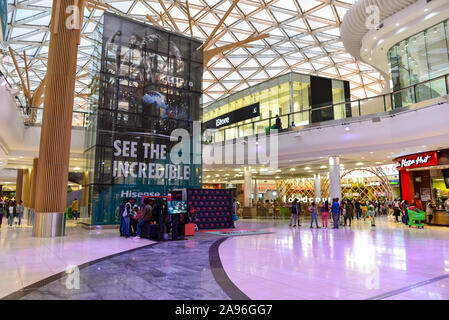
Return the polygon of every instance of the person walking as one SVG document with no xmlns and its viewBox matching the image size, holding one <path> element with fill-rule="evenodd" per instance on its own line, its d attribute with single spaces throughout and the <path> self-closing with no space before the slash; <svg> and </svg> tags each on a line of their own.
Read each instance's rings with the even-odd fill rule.
<svg viewBox="0 0 449 320">
<path fill-rule="evenodd" d="M 409 221 L 408 216 L 409 203 L 408 200 L 404 200 L 402 203 L 402 221 L 404 225 L 408 225 Z"/>
<path fill-rule="evenodd" d="M 121 227 L 121 236 L 124 236 L 126 239 L 130 237 L 130 226 L 129 222 L 130 216 L 132 209 L 131 203 L 130 203 L 128 198 L 127 197 L 126 202 L 122 207 L 122 211 L 120 211 L 120 214 L 123 219 Z"/>
<path fill-rule="evenodd" d="M 333 202 L 331 210 L 332 210 L 332 216 L 334 225 L 334 229 L 338 229 L 339 227 L 339 220 L 340 210 L 340 206 L 338 202 L 339 200 L 340 199 L 337 198 L 333 199 Z"/>
<path fill-rule="evenodd" d="M 137 226 L 137 234 L 136 238 L 140 238 L 140 234 L 142 226 L 146 223 L 150 223 L 152 216 L 152 207 L 150 204 L 148 199 L 145 199 L 144 202 L 143 216 L 142 217 L 138 223 Z"/>
<path fill-rule="evenodd" d="M 311 215 L 311 224 L 310 228 L 314 229 L 313 228 L 313 222 L 315 221 L 317 229 L 321 229 L 320 228 L 318 224 L 317 217 L 316 203 L 314 201 L 309 209 L 309 211 Z"/>
<path fill-rule="evenodd" d="M 361 216 L 361 204 L 358 199 L 355 202 L 355 206 L 356 216 L 357 220 L 359 220 Z"/>
<path fill-rule="evenodd" d="M 349 227 L 351 227 L 352 221 L 354 217 L 354 206 L 352 202 L 351 201 L 347 201 L 346 206 L 345 227 L 346 226 L 348 221 L 349 221 Z"/>
<path fill-rule="evenodd" d="M 397 223 L 399 223 L 400 209 L 399 205 L 399 201 L 395 201 L 393 205 L 393 214 Z"/>
<path fill-rule="evenodd" d="M 375 220 L 376 210 L 374 206 L 372 205 L 370 205 L 368 213 L 370 221 L 371 221 L 371 226 L 373 227 L 377 226 L 375 224 Z"/>
<path fill-rule="evenodd" d="M 321 208 L 322 220 L 322 224 L 323 228 L 328 228 L 328 224 L 329 210 L 329 202 L 327 199 Z"/>
<path fill-rule="evenodd" d="M 275 125 L 275 129 L 279 130 L 279 132 L 282 128 L 282 125 L 281 120 L 279 116 L 280 115 L 276 115 Z"/>
<path fill-rule="evenodd" d="M 8 223 L 9 227 L 13 227 L 14 218 L 16 214 L 16 209 L 13 201 L 11 200 L 9 201 L 8 210 Z"/>
<path fill-rule="evenodd" d="M 76 197 L 72 203 L 71 207 L 72 211 L 72 215 L 74 216 L 75 220 L 78 220 L 79 216 L 79 203 L 77 198 Z"/>
<path fill-rule="evenodd" d="M 434 215 L 434 211 L 436 208 L 437 207 L 433 204 L 432 200 L 430 200 L 427 205 L 426 208 L 426 214 L 428 218 L 428 222 L 426 222 L 430 225 Z"/>
<path fill-rule="evenodd" d="M 18 226 L 22 225 L 21 224 L 21 221 L 23 217 L 24 208 L 23 203 L 22 199 L 21 201 L 20 199 L 19 204 L 17 204 L 16 209 L 18 220 Z"/>
<path fill-rule="evenodd" d="M 292 204 L 291 209 L 291 216 L 290 227 L 296 227 L 298 211 L 297 213 L 297 205 L 298 201 L 299 200 L 295 199 Z"/>
<path fill-rule="evenodd" d="M 119 208 L 120 222 L 120 237 L 123 237 L 124 235 L 123 231 L 124 223 L 124 219 L 123 215 L 126 205 L 127 202 L 128 204 L 128 198 L 124 198 L 123 202 L 122 203 Z"/>
<path fill-rule="evenodd" d="M 445 209 L 449 220 L 449 199 L 447 199 L 445 203 Z"/>
<path fill-rule="evenodd" d="M 1 228 L 4 214 L 4 209 L 3 205 L 0 204 L 0 230 Z"/>
</svg>

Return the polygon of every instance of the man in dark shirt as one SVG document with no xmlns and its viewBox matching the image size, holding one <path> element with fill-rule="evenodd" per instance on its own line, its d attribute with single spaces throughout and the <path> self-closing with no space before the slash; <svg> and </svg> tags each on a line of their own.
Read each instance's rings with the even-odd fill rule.
<svg viewBox="0 0 449 320">
<path fill-rule="evenodd" d="M 280 120 L 279 115 L 276 115 L 276 122 L 275 126 L 277 130 L 281 130 L 282 129 L 281 118 Z"/>
<path fill-rule="evenodd" d="M 361 210 L 361 202 L 360 204 L 359 200 L 356 200 L 355 204 L 356 212 L 356 216 L 357 220 L 359 220 L 361 216 L 362 211 Z"/>
</svg>

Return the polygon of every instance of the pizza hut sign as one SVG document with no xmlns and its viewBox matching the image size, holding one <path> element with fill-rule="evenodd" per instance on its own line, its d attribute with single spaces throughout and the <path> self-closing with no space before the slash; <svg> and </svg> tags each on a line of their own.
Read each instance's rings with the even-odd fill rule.
<svg viewBox="0 0 449 320">
<path fill-rule="evenodd" d="M 397 159 L 396 162 L 398 169 L 410 169 L 414 168 L 434 166 L 438 165 L 437 153 L 435 152 L 427 152 L 429 153 L 424 153 L 420 154 L 412 155 Z"/>
</svg>

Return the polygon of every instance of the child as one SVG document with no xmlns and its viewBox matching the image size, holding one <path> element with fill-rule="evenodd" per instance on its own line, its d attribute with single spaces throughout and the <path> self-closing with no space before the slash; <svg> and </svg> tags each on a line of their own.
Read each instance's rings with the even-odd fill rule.
<svg viewBox="0 0 449 320">
<path fill-rule="evenodd" d="M 365 202 L 362 206 L 362 215 L 365 222 L 368 215 L 368 207 L 366 203 Z"/>
<path fill-rule="evenodd" d="M 373 227 L 377 226 L 375 224 L 375 210 L 373 206 L 370 206 L 368 213 L 369 217 L 369 218 L 371 221 L 371 226 Z"/>
</svg>

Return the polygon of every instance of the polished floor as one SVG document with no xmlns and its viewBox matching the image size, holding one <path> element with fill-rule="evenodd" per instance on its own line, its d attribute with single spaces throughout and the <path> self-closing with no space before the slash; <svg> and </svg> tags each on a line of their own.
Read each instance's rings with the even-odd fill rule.
<svg viewBox="0 0 449 320">
<path fill-rule="evenodd" d="M 442 227 L 427 227 L 423 229 L 410 229 L 394 222 L 385 217 L 378 219 L 377 228 L 372 228 L 368 221 L 356 221 L 351 228 L 311 230 L 305 220 L 301 229 L 288 227 L 288 221 L 258 220 L 245 220 L 237 222 L 237 227 L 272 233 L 254 235 L 225 237 L 215 234 L 198 233 L 187 241 L 152 243 L 147 240 L 125 240 L 117 236 L 117 230 L 101 230 L 89 231 L 76 227 L 71 228 L 68 237 L 57 239 L 31 239 L 29 229 L 7 230 L 4 225 L 1 231 L 0 268 L 13 277 L 9 280 L 4 271 L 0 276 L 0 297 L 23 299 L 211 299 L 224 300 L 228 299 L 321 300 L 397 299 L 401 300 L 422 299 L 449 300 L 449 229 Z M 79 265 L 92 260 L 96 261 L 80 267 L 80 289 L 67 288 L 67 273 L 47 278 L 64 270 L 69 264 Z M 5 279 L 8 289 L 2 288 Z M 14 261 L 14 269 L 9 262 Z"/>
<path fill-rule="evenodd" d="M 151 243 L 147 240 L 124 240 L 117 236 L 117 230 L 105 229 L 87 230 L 69 221 L 66 231 L 67 236 L 58 238 L 35 238 L 31 237 L 32 228 L 27 226 L 9 228 L 4 218 L 0 233 L 0 298 L 58 273 L 63 272 L 69 267 L 74 265 L 78 266 L 88 262 L 121 252 L 145 246 Z"/>
</svg>

